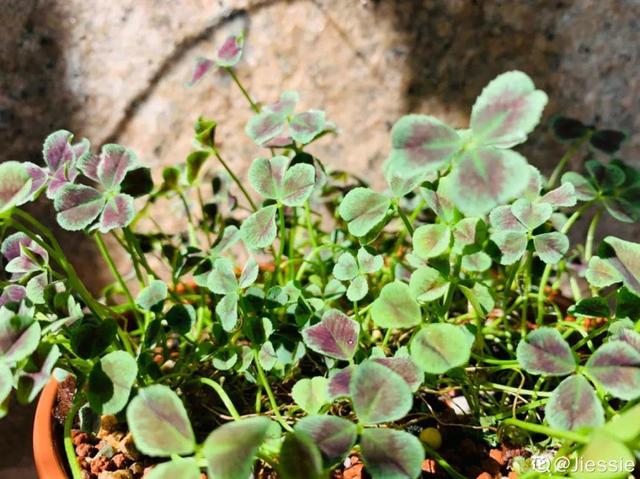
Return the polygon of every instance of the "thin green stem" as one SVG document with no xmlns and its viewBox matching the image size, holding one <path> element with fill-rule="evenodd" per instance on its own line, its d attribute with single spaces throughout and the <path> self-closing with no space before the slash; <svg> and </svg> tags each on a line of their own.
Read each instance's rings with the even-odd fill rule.
<svg viewBox="0 0 640 479">
<path fill-rule="evenodd" d="M 467 479 L 467 477 L 463 475 L 458 472 L 436 451 L 427 445 L 423 443 L 423 447 L 429 456 L 433 458 L 448 475 L 454 479 Z"/>
<path fill-rule="evenodd" d="M 548 182 L 547 187 L 548 189 L 552 189 L 559 179 L 567 164 L 570 160 L 577 152 L 590 135 L 586 135 L 581 138 L 573 142 L 573 143 L 565 153 L 560 160 L 558 164 L 554 170 Z"/>
<path fill-rule="evenodd" d="M 563 439 L 582 444 L 590 442 L 588 437 L 574 432 L 557 430 L 549 427 L 537 424 L 533 424 L 513 418 L 510 418 L 503 421 L 503 424 L 510 425 L 535 433 L 543 434 L 552 437 Z"/>
<path fill-rule="evenodd" d="M 258 208 L 245 188 L 242 183 L 239 179 L 231 169 L 222 157 L 216 148 L 212 148 L 213 153 L 217 159 L 222 165 L 241 191 L 251 207 L 253 211 L 257 211 Z"/>
<path fill-rule="evenodd" d="M 292 427 L 288 424 L 281 414 L 274 394 L 269 384 L 268 380 L 260 363 L 259 355 L 257 350 L 254 350 L 254 360 L 258 374 L 260 382 L 262 386 L 267 394 L 271 407 L 275 415 L 276 419 L 284 429 L 288 431 L 293 431 Z"/>
<path fill-rule="evenodd" d="M 402 210 L 402 209 L 399 204 L 398 204 L 396 209 L 400 217 L 404 224 L 406 229 L 410 236 L 413 236 L 414 231 L 410 221 Z"/>
<path fill-rule="evenodd" d="M 585 259 L 587 262 L 592 258 L 593 245 L 597 227 L 602 215 L 602 210 L 598 209 L 594 215 L 590 223 L 588 228 L 586 241 L 585 246 Z"/>
<path fill-rule="evenodd" d="M 234 405 L 232 401 L 223 388 L 220 384 L 208 378 L 200 378 L 201 383 L 210 387 L 215 391 L 225 406 L 232 417 L 236 420 L 242 419 Z"/>
<path fill-rule="evenodd" d="M 236 75 L 232 67 L 226 67 L 225 69 L 229 74 L 234 82 L 238 87 L 243 95 L 250 105 L 252 110 L 256 113 L 260 113 L 260 108 L 257 104 L 251 97 Z"/>
<path fill-rule="evenodd" d="M 527 327 L 529 300 L 529 294 L 531 287 L 531 270 L 532 260 L 533 256 L 531 251 L 528 251 L 525 258 L 525 262 L 524 269 L 525 267 L 524 276 L 525 281 L 524 290 L 524 298 L 521 305 L 521 333 L 523 337 L 525 336 L 527 331 Z"/>
<path fill-rule="evenodd" d="M 83 479 L 82 473 L 75 450 L 71 433 L 74 419 L 82 405 L 84 404 L 84 398 L 82 394 L 78 392 L 76 392 L 72 405 L 64 421 L 64 437 L 63 442 L 68 464 L 72 474 L 72 479 Z"/>
</svg>

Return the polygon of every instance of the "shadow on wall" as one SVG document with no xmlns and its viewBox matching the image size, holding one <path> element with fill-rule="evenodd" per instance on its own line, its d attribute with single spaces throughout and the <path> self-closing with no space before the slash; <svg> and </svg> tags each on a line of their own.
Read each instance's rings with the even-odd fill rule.
<svg viewBox="0 0 640 479">
<path fill-rule="evenodd" d="M 640 56 L 637 40 L 639 28 L 640 5 L 622 1 L 602 2 L 591 0 L 525 0 L 370 0 L 375 12 L 386 17 L 391 9 L 394 28 L 404 36 L 409 79 L 405 93 L 405 108 L 407 112 L 429 112 L 429 101 L 437 100 L 469 114 L 474 100 L 485 85 L 498 74 L 513 69 L 522 70 L 531 76 L 538 87 L 546 91 L 550 99 L 541 125 L 521 148 L 526 157 L 548 175 L 565 150 L 552 139 L 547 125 L 551 115 L 560 114 L 579 118 L 585 122 L 628 131 L 632 136 L 621 152 L 623 158 L 640 168 L 640 132 L 634 131 L 640 123 L 636 115 L 640 108 L 640 85 L 638 81 Z M 639 225 L 622 225 L 609 218 L 603 221 L 600 233 L 613 232 L 621 237 L 634 238 L 640 231 Z M 579 168 L 584 157 L 575 157 L 572 168 Z M 584 234 L 578 226 L 577 235 Z"/>
</svg>

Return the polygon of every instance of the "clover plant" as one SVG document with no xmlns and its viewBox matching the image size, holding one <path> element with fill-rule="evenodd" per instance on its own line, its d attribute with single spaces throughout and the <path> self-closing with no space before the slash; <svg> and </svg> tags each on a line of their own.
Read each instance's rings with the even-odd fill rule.
<svg viewBox="0 0 640 479">
<path fill-rule="evenodd" d="M 230 36 L 212 59 L 198 58 L 190 86 L 203 82 L 215 67 L 229 74 L 250 106 L 245 133 L 263 152 L 252 161 L 245 181 L 230 168 L 216 139 L 217 120 L 199 117 L 194 125 L 194 150 L 182 161 L 164 168 L 157 182 L 131 149 L 110 143 L 95 150 L 63 129 L 44 139 L 43 166 L 8 161 L 0 165 L 0 217 L 4 270 L 0 298 L 0 413 L 7 414 L 11 401 L 32 402 L 51 377 L 74 377 L 76 388 L 63 439 L 72 478 L 83 478 L 70 435 L 79 417 L 115 416 L 132 435 L 136 449 L 154 465 L 146 478 L 245 479 L 250 476 L 321 479 L 340 469 L 348 456 L 358 456 L 372 479 L 420 478 L 425 458 L 433 459 L 450 477 L 465 477 L 450 464 L 451 456 L 435 450 L 419 431 L 445 422 L 475 432 L 484 445 L 517 444 L 527 455 L 541 453 L 570 460 L 578 469 L 538 471 L 525 461 L 518 470 L 526 477 L 550 476 L 595 477 L 580 469 L 583 460 L 633 460 L 640 450 L 640 244 L 608 235 L 598 247 L 597 225 L 604 211 L 622 222 L 637 222 L 640 209 L 640 173 L 616 156 L 625 135 L 567 118 L 552 119 L 552 131 L 569 148 L 548 180 L 516 150 L 540 122 L 548 98 L 523 71 L 500 74 L 483 89 L 472 108 L 468 128 L 456 129 L 433 116 L 410 114 L 399 119 L 392 128 L 388 160 L 381 171 L 389 188 L 378 191 L 350 174 L 333 170 L 305 148 L 319 140 L 329 142 L 338 131 L 321 110 L 297 111 L 298 93 L 289 90 L 265 103 L 254 100 L 235 72 L 244 50 L 243 36 Z M 42 195 L 52 201 L 58 227 L 92 237 L 115 280 L 99 298 L 85 286 L 56 235 L 22 208 Z M 160 200 L 185 222 L 185 230 L 175 234 L 162 230 L 155 218 Z M 584 242 L 572 228 L 583 217 L 591 218 Z M 112 244 L 126 255 L 127 270 L 118 269 Z M 564 171 L 572 158 L 582 159 L 585 172 Z M 464 406 L 457 416 L 441 406 L 451 401 Z M 607 469 L 596 477 L 616 477 L 618 471 Z M 455 449 L 443 427 L 443 446 Z M 82 420 L 82 427 L 91 434 L 91 421 Z"/>
</svg>

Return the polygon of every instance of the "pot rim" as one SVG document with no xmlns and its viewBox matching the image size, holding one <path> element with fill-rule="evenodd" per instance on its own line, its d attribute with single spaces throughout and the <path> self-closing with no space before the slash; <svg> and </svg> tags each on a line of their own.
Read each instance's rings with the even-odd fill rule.
<svg viewBox="0 0 640 479">
<path fill-rule="evenodd" d="M 35 465 L 39 478 L 44 479 L 68 479 L 66 472 L 60 458 L 56 447 L 53 426 L 53 411 L 57 397 L 58 386 L 58 382 L 52 379 L 43 390 L 38 401 L 34 419 L 33 434 L 33 452 Z"/>
</svg>

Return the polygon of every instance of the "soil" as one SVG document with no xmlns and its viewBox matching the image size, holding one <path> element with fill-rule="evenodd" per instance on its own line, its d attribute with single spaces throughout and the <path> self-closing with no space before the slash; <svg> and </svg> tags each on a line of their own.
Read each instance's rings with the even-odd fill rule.
<svg viewBox="0 0 640 479">
<path fill-rule="evenodd" d="M 443 437 L 443 443 L 437 452 L 457 471 L 468 478 L 485 479 L 517 478 L 517 474 L 510 469 L 515 457 L 526 457 L 529 453 L 523 449 L 502 444 L 500 447 L 492 448 L 482 441 L 477 431 L 465 423 L 464 417 L 458 416 L 449 408 L 439 411 L 439 425 L 432 420 L 424 423 L 418 421 L 407 427 L 409 431 L 419 432 L 422 427 L 432 427 L 437 425 Z M 131 435 L 126 428 L 126 424 L 117 420 L 115 416 L 102 416 L 100 431 L 96 434 L 88 434 L 77 429 L 72 430 L 73 441 L 84 479 L 142 479 L 159 460 L 142 456 L 135 448 Z M 353 453 L 331 474 L 331 479 L 371 479 L 359 456 Z M 75 382 L 69 378 L 59 387 L 57 404 L 53 414 L 59 426 L 63 423 L 71 404 L 75 390 Z M 422 466 L 422 479 L 437 479 L 450 477 L 435 459 L 424 459 Z M 256 473 L 256 479 L 277 479 L 277 475 L 266 464 L 259 464 Z M 59 427 L 58 431 L 61 442 L 63 428 Z M 208 478 L 203 472 L 202 479 Z"/>
</svg>

